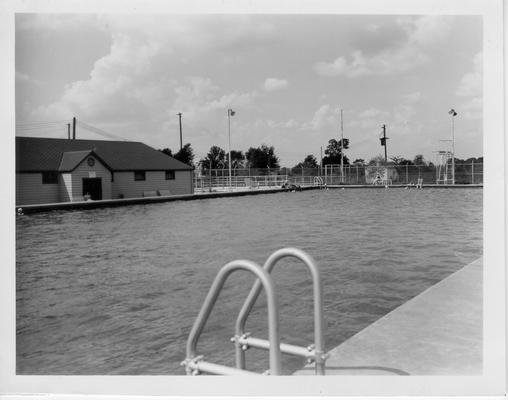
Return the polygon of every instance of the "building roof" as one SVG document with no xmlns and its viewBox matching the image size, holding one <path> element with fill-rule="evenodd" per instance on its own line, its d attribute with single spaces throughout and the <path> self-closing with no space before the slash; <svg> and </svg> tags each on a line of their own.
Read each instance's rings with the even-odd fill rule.
<svg viewBox="0 0 508 400">
<path fill-rule="evenodd" d="M 107 164 L 96 155 L 94 151 L 90 150 L 81 151 L 63 152 L 62 156 L 58 170 L 60 172 L 71 172 L 86 158 L 90 155 L 94 156 L 102 162 L 106 167 L 111 170 L 111 168 Z"/>
<path fill-rule="evenodd" d="M 72 163 L 80 163 L 91 151 L 113 171 L 154 170 L 192 170 L 192 167 L 140 142 L 91 140 L 79 140 L 27 137 L 16 137 L 16 172 L 68 171 L 74 169 L 77 165 Z M 80 161 L 76 160 L 81 157 Z"/>
</svg>

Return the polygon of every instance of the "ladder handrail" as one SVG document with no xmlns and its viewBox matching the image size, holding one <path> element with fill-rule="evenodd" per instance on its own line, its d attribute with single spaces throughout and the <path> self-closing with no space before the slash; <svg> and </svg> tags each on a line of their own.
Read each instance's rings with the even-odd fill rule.
<svg viewBox="0 0 508 400">
<path fill-rule="evenodd" d="M 268 273 L 271 273 L 277 262 L 283 258 L 288 257 L 294 257 L 302 261 L 308 268 L 312 276 L 313 282 L 314 310 L 314 325 L 315 355 L 316 353 L 315 364 L 316 374 L 320 375 L 324 375 L 325 353 L 323 308 L 323 293 L 320 273 L 313 258 L 309 255 L 301 250 L 294 248 L 284 248 L 275 252 L 268 258 L 263 267 Z M 262 286 L 262 282 L 256 280 L 237 318 L 235 327 L 236 337 L 240 337 L 245 334 L 245 327 L 246 321 L 261 291 Z M 237 368 L 245 369 L 245 355 L 241 345 L 237 341 L 235 349 Z"/>
<path fill-rule="evenodd" d="M 270 347 L 270 375 L 281 375 L 281 359 L 279 330 L 278 305 L 273 281 L 269 273 L 259 265 L 251 261 L 245 260 L 235 260 L 223 266 L 218 273 L 204 301 L 201 309 L 194 323 L 188 338 L 186 350 L 186 358 L 185 362 L 187 375 L 195 371 L 190 365 L 198 365 L 199 361 L 196 352 L 197 343 L 226 280 L 232 272 L 239 269 L 251 272 L 257 276 L 256 283 L 258 283 L 260 292 L 262 286 L 265 290 L 267 296 L 268 314 L 268 323 Z"/>
</svg>

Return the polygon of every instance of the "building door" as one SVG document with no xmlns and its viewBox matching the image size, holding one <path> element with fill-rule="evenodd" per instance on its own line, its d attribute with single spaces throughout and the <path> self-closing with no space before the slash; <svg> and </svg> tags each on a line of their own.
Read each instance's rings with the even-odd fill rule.
<svg viewBox="0 0 508 400">
<path fill-rule="evenodd" d="M 92 200 L 102 200 L 102 183 L 101 178 L 83 178 L 83 195 L 84 197 L 87 193 L 88 194 L 90 195 Z"/>
</svg>

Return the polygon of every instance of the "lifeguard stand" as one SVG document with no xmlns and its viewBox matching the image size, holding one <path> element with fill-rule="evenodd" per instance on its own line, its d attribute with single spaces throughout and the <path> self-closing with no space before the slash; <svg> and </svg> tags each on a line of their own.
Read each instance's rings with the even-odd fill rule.
<svg viewBox="0 0 508 400">
<path fill-rule="evenodd" d="M 453 180 L 451 164 L 452 158 L 453 157 L 452 152 L 448 151 L 441 150 L 436 152 L 437 162 L 436 161 L 437 169 L 436 180 L 436 184 L 452 184 Z"/>
</svg>

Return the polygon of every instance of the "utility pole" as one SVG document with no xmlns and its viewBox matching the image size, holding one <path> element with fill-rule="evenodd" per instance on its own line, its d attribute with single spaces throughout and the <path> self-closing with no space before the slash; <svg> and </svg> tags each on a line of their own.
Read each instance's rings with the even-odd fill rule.
<svg viewBox="0 0 508 400">
<path fill-rule="evenodd" d="M 72 139 L 71 138 L 70 133 L 70 123 L 68 123 L 66 124 L 68 129 L 67 130 L 68 136 L 68 140 Z"/>
<path fill-rule="evenodd" d="M 385 165 L 387 165 L 387 145 L 386 140 L 390 138 L 387 138 L 386 135 L 386 125 L 384 125 L 382 126 L 383 130 L 383 136 L 381 139 L 381 145 L 384 146 L 385 160 Z"/>
<path fill-rule="evenodd" d="M 182 142 L 182 113 L 178 113 L 177 115 L 179 116 L 179 124 L 180 140 L 180 149 L 181 151 L 183 147 Z"/>
<path fill-rule="evenodd" d="M 73 140 L 77 139 L 76 138 L 76 117 L 73 117 Z"/>
</svg>

